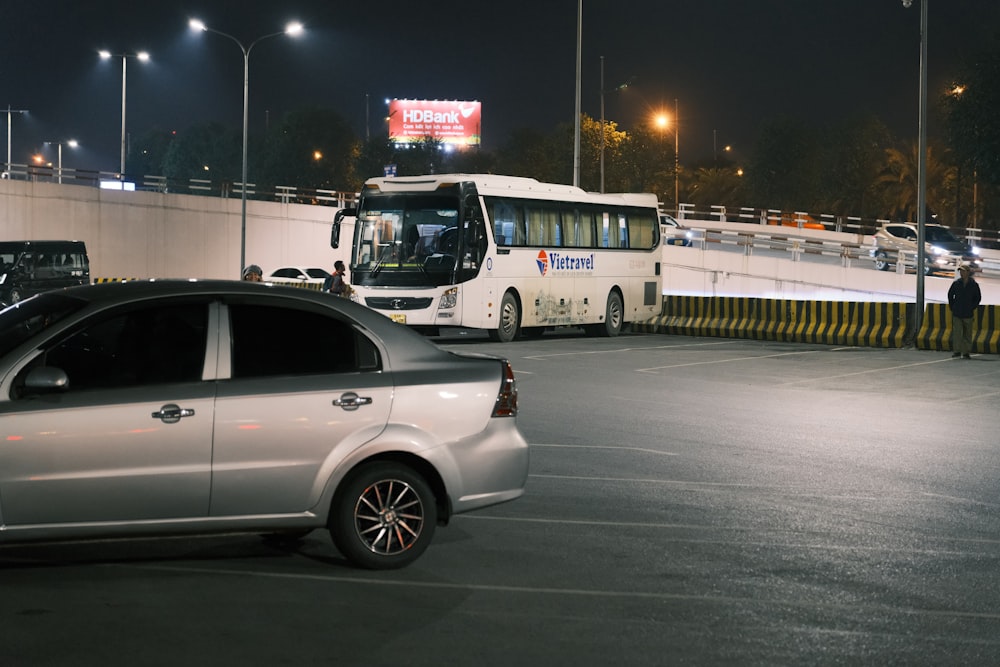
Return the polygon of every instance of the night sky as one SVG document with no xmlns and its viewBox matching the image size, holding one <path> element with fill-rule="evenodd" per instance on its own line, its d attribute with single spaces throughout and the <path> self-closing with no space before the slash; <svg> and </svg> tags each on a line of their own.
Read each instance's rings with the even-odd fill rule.
<svg viewBox="0 0 1000 667">
<path fill-rule="evenodd" d="M 464 3 L 336 0 L 157 2 L 0 0 L 0 108 L 27 109 L 30 114 L 12 116 L 12 162 L 24 165 L 45 140 L 78 139 L 81 148 L 63 153 L 63 167 L 117 171 L 121 129 L 121 57 L 102 62 L 96 52 L 103 47 L 117 54 L 149 50 L 152 62 L 127 61 L 127 131 L 133 137 L 153 128 L 182 130 L 197 122 L 218 121 L 239 127 L 242 119 L 243 56 L 236 43 L 217 34 L 192 32 L 187 23 L 193 16 L 247 44 L 297 18 L 307 26 L 300 38 L 280 36 L 257 42 L 250 54 L 250 120 L 252 133 L 293 110 L 308 106 L 333 108 L 350 122 L 360 136 L 383 136 L 386 97 L 482 101 L 484 148 L 494 150 L 517 128 L 532 127 L 545 132 L 573 119 L 576 75 L 577 0 L 469 0 Z M 632 79 L 630 88 L 605 94 L 606 116 L 627 130 L 647 120 L 655 110 L 680 108 L 680 161 L 704 159 L 725 145 L 749 151 L 760 123 L 781 114 L 828 124 L 860 111 L 876 113 L 899 137 L 917 137 L 920 0 L 906 10 L 899 0 L 583 0 L 583 111 L 597 119 L 600 114 L 600 56 L 605 58 L 605 91 Z M 951 83 L 961 62 L 1000 32 L 1000 3 L 995 0 L 929 0 L 929 78 L 932 97 Z"/>
</svg>

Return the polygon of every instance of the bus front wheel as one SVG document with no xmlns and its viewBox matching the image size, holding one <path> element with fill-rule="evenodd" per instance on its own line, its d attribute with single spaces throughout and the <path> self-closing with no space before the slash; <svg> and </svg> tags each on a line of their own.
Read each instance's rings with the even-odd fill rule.
<svg viewBox="0 0 1000 667">
<path fill-rule="evenodd" d="M 500 305 L 498 329 L 488 331 L 491 338 L 500 342 L 511 342 L 517 337 L 520 327 L 520 311 L 518 302 L 515 296 L 510 292 L 506 292 L 503 297 Z"/>
</svg>

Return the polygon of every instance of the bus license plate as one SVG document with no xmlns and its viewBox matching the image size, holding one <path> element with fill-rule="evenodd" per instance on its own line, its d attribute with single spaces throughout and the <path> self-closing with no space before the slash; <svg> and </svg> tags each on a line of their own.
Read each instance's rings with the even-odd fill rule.
<svg viewBox="0 0 1000 667">
<path fill-rule="evenodd" d="M 390 313 L 390 317 L 392 321 L 402 324 L 406 324 L 406 315 L 401 313 Z"/>
</svg>

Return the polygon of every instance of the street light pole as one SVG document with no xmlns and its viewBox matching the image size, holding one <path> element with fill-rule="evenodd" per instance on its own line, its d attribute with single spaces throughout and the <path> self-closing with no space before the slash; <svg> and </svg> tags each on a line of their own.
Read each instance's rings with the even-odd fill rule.
<svg viewBox="0 0 1000 667">
<path fill-rule="evenodd" d="M 914 318 L 913 339 L 915 342 L 921 329 L 925 300 L 926 227 L 927 115 L 927 58 L 928 8 L 929 0 L 918 0 L 920 4 L 920 42 L 919 87 L 918 150 L 917 219 L 917 251 L 915 309 Z M 909 8 L 914 0 L 902 0 L 903 7 Z"/>
<path fill-rule="evenodd" d="M 7 115 L 7 159 L 5 165 L 6 166 L 5 171 L 9 174 L 11 168 L 10 166 L 12 158 L 11 149 L 11 130 L 12 124 L 11 122 L 12 114 L 25 114 L 29 112 L 26 110 L 12 110 L 9 104 L 6 111 Z"/>
<path fill-rule="evenodd" d="M 675 204 L 676 208 L 675 215 L 678 220 L 681 218 L 680 213 L 679 188 L 679 109 L 677 97 L 675 98 L 675 118 L 674 125 L 675 147 L 675 158 L 674 162 L 675 180 Z"/>
<path fill-rule="evenodd" d="M 114 54 L 115 57 L 120 57 L 122 62 L 122 84 L 121 107 L 121 134 L 120 157 L 120 166 L 119 179 L 124 182 L 125 178 L 126 146 L 126 87 L 127 59 L 131 57 L 135 58 L 142 62 L 147 62 L 150 57 L 148 52 L 142 51 L 137 53 L 128 53 Z M 103 59 L 110 59 L 113 55 L 111 52 L 106 50 L 101 50 L 98 55 Z"/>
<path fill-rule="evenodd" d="M 286 34 L 294 37 L 303 31 L 302 23 L 295 22 L 289 23 L 283 31 L 267 34 L 257 38 L 247 46 L 235 37 L 229 34 L 208 27 L 201 21 L 197 19 L 190 19 L 189 24 L 192 30 L 212 32 L 227 38 L 235 42 L 242 52 L 244 64 L 243 91 L 242 163 L 241 192 L 241 231 L 240 274 L 241 278 L 246 264 L 246 240 L 248 157 L 248 114 L 249 92 L 249 58 L 251 50 L 256 44 L 265 39 Z"/>
<path fill-rule="evenodd" d="M 62 185 L 62 149 L 64 143 L 72 148 L 76 148 L 78 144 L 77 140 L 69 139 L 71 140 L 49 141 L 43 142 L 46 144 L 57 144 L 57 182 Z"/>
</svg>

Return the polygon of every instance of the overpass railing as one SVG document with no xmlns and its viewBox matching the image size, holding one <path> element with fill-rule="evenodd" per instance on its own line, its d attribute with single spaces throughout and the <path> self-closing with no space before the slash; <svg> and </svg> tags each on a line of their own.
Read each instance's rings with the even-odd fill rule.
<svg viewBox="0 0 1000 667">
<path fill-rule="evenodd" d="M 829 234 L 823 236 L 811 233 L 817 230 L 776 227 L 765 219 L 764 228 L 747 226 L 744 230 L 733 224 L 726 228 L 716 227 L 710 221 L 684 220 L 687 226 L 679 229 L 667 228 L 666 236 L 687 239 L 694 248 L 705 250 L 727 246 L 727 250 L 737 250 L 748 256 L 758 249 L 788 253 L 790 260 L 795 261 L 818 257 L 837 258 L 843 266 L 849 268 L 857 264 L 874 268 L 875 258 L 872 254 L 873 242 L 870 235 L 858 233 L 842 233 L 842 238 L 827 238 Z M 980 274 L 995 277 L 1000 276 L 1000 251 L 985 250 L 981 255 Z M 892 258 L 896 273 L 911 273 L 916 271 L 917 253 L 900 250 Z M 939 272 L 954 272 L 959 260 L 955 259 L 935 270 Z"/>
<path fill-rule="evenodd" d="M 747 207 L 729 207 L 721 205 L 702 206 L 681 203 L 677 217 L 682 226 L 687 221 L 703 221 L 744 223 L 753 225 L 776 226 L 801 230 L 822 230 L 861 235 L 871 235 L 883 224 L 890 221 L 885 219 Z M 1 173 L 4 178 L 90 186 L 123 188 L 120 173 L 63 168 L 59 169 L 50 165 L 24 165 L 11 163 Z M 356 205 L 357 192 L 281 185 L 271 186 L 247 183 L 247 198 L 292 203 L 346 207 Z M 146 175 L 130 183 L 126 189 L 222 197 L 242 197 L 242 184 L 234 181 L 203 179 L 174 179 L 156 175 Z M 966 227 L 964 235 L 967 241 L 983 247 L 1000 249 L 1000 231 Z"/>
</svg>

